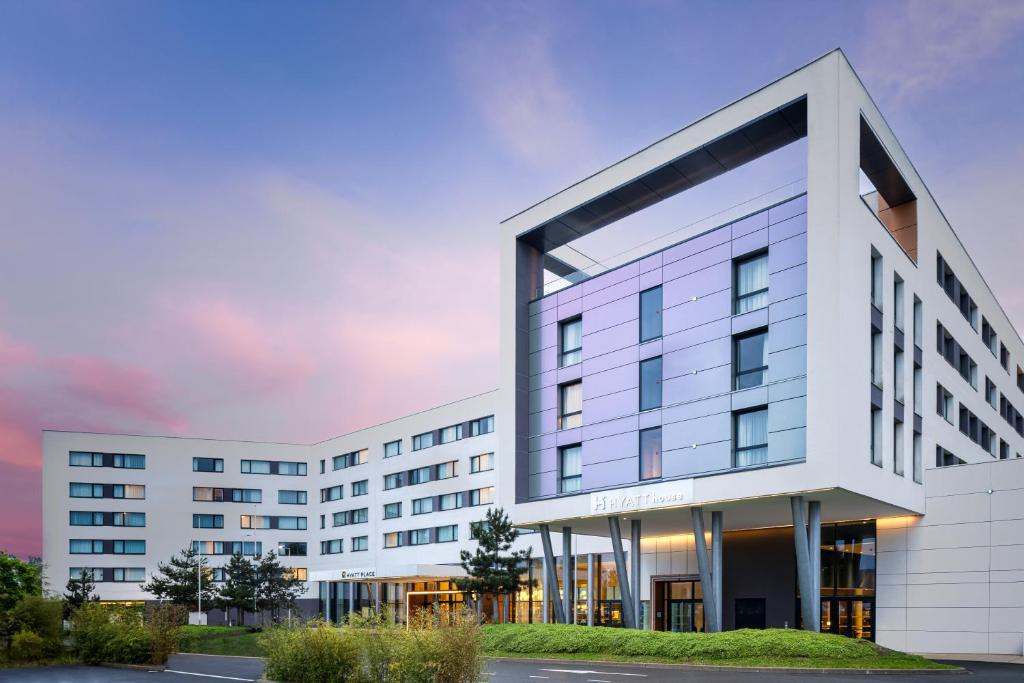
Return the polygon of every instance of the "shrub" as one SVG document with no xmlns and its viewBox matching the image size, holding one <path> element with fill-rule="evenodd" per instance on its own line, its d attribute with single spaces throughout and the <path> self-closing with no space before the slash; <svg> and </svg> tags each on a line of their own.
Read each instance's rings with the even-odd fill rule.
<svg viewBox="0 0 1024 683">
<path fill-rule="evenodd" d="M 165 664 L 169 656 L 178 651 L 181 635 L 181 627 L 187 620 L 187 611 L 185 607 L 168 603 L 149 606 L 146 611 L 145 628 L 149 638 L 150 655 L 148 664 Z"/>
<path fill-rule="evenodd" d="M 11 611 L 11 615 L 16 631 L 31 631 L 45 641 L 54 642 L 59 642 L 61 637 L 63 628 L 62 619 L 62 604 L 60 600 L 50 599 L 39 596 L 26 596 L 19 601 Z"/>
<path fill-rule="evenodd" d="M 84 605 L 74 612 L 71 622 L 71 638 L 74 649 L 81 660 L 90 664 L 107 663 L 125 663 L 138 664 L 147 662 L 151 655 L 151 637 L 144 624 L 140 612 L 134 609 L 90 603 Z"/>
<path fill-rule="evenodd" d="M 28 630 L 22 630 L 15 634 L 11 640 L 10 655 L 13 661 L 23 662 L 38 661 L 44 659 L 47 655 L 50 648 L 47 643 L 40 635 Z"/>
<path fill-rule="evenodd" d="M 355 669 L 358 656 L 357 645 L 354 638 L 346 637 L 342 630 L 315 619 L 304 626 L 294 627 L 281 626 L 269 629 L 261 635 L 261 644 L 266 654 L 266 666 L 264 675 L 268 678 L 296 683 L 343 683 L 350 679 Z"/>
</svg>

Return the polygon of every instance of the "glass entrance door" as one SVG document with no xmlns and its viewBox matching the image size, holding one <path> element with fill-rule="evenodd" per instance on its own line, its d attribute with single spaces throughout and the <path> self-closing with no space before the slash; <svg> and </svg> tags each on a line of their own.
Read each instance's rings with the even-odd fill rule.
<svg viewBox="0 0 1024 683">
<path fill-rule="evenodd" d="M 823 632 L 829 632 L 856 638 L 872 640 L 874 636 L 873 618 L 874 608 L 874 599 L 868 598 L 849 598 L 839 597 L 822 600 L 822 608 L 821 619 Z"/>
<path fill-rule="evenodd" d="M 704 621 L 702 595 L 699 581 L 691 580 L 666 582 L 664 586 L 664 608 L 665 619 L 663 628 L 668 631 L 677 632 L 683 632 L 704 631 Z"/>
</svg>

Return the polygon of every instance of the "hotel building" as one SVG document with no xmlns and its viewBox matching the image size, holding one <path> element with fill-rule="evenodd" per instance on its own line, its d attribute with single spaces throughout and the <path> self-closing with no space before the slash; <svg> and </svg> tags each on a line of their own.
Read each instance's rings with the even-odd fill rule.
<svg viewBox="0 0 1024 683">
<path fill-rule="evenodd" d="M 491 503 L 505 507 L 539 557 L 522 571 L 539 584 L 515 597 L 509 618 L 671 630 L 794 627 L 820 628 L 912 652 L 1021 653 L 1024 642 L 1024 415 L 1024 344 L 841 51 L 836 50 L 501 223 L 500 389 L 311 446 L 55 432 L 44 432 L 44 558 L 52 587 L 81 567 L 92 568 L 104 600 L 141 600 L 138 584 L 173 552 L 192 542 L 210 555 L 277 550 L 309 585 L 303 611 L 338 619 L 349 611 L 390 603 L 400 612 L 417 605 L 462 600 L 447 579 L 459 575 L 458 550 L 472 547 L 471 526 Z M 799 158 L 804 177 L 762 193 L 744 189 L 746 169 L 768 168 L 780 158 Z M 645 235 L 644 215 L 685 215 L 692 197 L 717 198 L 718 211 L 667 232 Z M 613 256 L 591 257 L 604 235 L 628 247 Z"/>
</svg>

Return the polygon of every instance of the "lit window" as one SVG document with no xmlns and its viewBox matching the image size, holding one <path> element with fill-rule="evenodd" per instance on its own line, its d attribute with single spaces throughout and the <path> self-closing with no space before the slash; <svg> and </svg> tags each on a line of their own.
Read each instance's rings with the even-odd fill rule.
<svg viewBox="0 0 1024 683">
<path fill-rule="evenodd" d="M 493 457 L 493 452 L 479 455 L 472 456 L 470 460 L 471 468 L 471 473 L 475 473 L 493 470 L 494 466 Z"/>
<path fill-rule="evenodd" d="M 559 429 L 567 429 L 582 426 L 582 381 L 559 386 Z"/>
<path fill-rule="evenodd" d="M 401 532 L 384 533 L 384 548 L 394 548 L 403 546 L 403 535 Z"/>
</svg>

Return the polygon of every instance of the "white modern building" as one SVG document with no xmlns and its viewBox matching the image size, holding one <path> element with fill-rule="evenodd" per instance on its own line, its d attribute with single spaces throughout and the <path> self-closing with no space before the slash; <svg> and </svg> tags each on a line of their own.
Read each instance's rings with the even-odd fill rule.
<svg viewBox="0 0 1024 683">
<path fill-rule="evenodd" d="M 819 628 L 914 652 L 1022 653 L 1024 610 L 1024 344 L 841 51 L 836 50 L 501 223 L 500 389 L 311 446 L 49 432 L 44 433 L 44 556 L 51 585 L 62 584 L 76 567 L 94 567 L 105 600 L 140 600 L 137 583 L 175 550 L 195 540 L 209 554 L 276 549 L 309 583 L 308 609 L 336 619 L 353 609 L 461 601 L 448 579 L 459 575 L 458 550 L 472 546 L 470 526 L 492 502 L 508 510 L 539 557 L 523 573 L 542 582 L 513 601 L 510 618 L 674 630 L 786 627 Z M 800 159 L 803 177 L 765 192 L 749 190 L 743 173 L 753 167 L 771 170 L 781 155 Z M 645 215 L 680 216 L 711 196 L 718 208 L 669 232 L 645 233 Z M 620 250 L 595 256 L 609 235 Z"/>
</svg>

